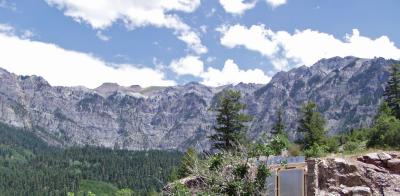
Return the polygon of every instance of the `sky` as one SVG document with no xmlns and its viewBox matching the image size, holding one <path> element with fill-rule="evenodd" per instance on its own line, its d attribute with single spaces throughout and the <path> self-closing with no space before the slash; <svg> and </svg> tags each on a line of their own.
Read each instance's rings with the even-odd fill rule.
<svg viewBox="0 0 400 196">
<path fill-rule="evenodd" d="M 310 66 L 322 58 L 353 56 L 364 58 L 382 57 L 400 60 L 400 39 L 399 16 L 400 1 L 396 0 L 95 0 L 0 0 L 0 67 L 20 75 L 38 75 L 46 79 L 53 86 L 85 86 L 89 88 L 95 88 L 105 82 L 117 83 L 124 86 L 137 85 L 144 87 L 181 85 L 194 81 L 210 86 L 243 83 L 267 84 L 276 72 L 289 70 L 302 65 Z"/>
</svg>

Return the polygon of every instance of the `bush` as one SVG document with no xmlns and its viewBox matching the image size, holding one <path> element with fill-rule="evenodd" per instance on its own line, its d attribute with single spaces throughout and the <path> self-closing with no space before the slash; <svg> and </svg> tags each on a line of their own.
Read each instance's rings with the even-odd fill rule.
<svg viewBox="0 0 400 196">
<path fill-rule="evenodd" d="M 178 182 L 179 183 L 175 183 L 172 188 L 172 195 L 182 196 L 186 195 L 190 195 L 190 192 L 188 188 L 183 184 Z"/>
<path fill-rule="evenodd" d="M 365 146 L 362 144 L 365 144 L 365 142 L 357 141 L 349 141 L 343 145 L 343 148 L 344 152 L 351 153 L 351 152 L 355 152 L 363 150 Z"/>
<path fill-rule="evenodd" d="M 324 156 L 327 152 L 328 151 L 328 147 L 324 145 L 322 145 L 314 144 L 314 145 L 305 150 L 304 153 L 306 157 L 320 157 Z"/>
<path fill-rule="evenodd" d="M 383 114 L 379 116 L 378 116 L 376 120 L 375 124 L 373 128 L 371 128 L 370 138 L 368 142 L 368 147 L 382 147 L 386 148 L 390 147 L 395 148 L 400 148 L 400 120 L 393 116 Z"/>
<path fill-rule="evenodd" d="M 340 144 L 339 142 L 339 138 L 337 137 L 329 137 L 331 138 L 327 138 L 326 142 L 325 142 L 327 147 L 327 151 L 331 153 L 335 153 L 338 152 Z"/>
</svg>

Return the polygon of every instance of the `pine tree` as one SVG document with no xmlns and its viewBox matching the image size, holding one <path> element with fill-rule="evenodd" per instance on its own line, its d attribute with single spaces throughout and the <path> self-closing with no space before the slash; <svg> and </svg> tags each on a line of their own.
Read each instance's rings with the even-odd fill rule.
<svg viewBox="0 0 400 196">
<path fill-rule="evenodd" d="M 325 120 L 322 115 L 318 112 L 315 110 L 317 110 L 317 106 L 314 102 L 310 102 L 303 106 L 303 107 L 301 111 L 301 117 L 299 121 L 299 123 L 298 132 L 303 133 L 304 133 L 304 140 L 303 138 L 304 149 L 308 149 L 314 145 L 320 145 L 324 143 L 325 137 Z"/>
<path fill-rule="evenodd" d="M 217 113 L 217 123 L 214 127 L 216 133 L 209 138 L 213 141 L 213 146 L 218 149 L 229 150 L 233 150 L 237 148 L 240 143 L 240 141 L 244 140 L 245 134 L 245 127 L 244 123 L 249 121 L 250 117 L 240 112 L 245 108 L 245 105 L 240 102 L 241 94 L 237 91 L 232 91 L 230 90 L 225 92 L 220 101 L 216 109 Z"/>
<path fill-rule="evenodd" d="M 398 64 L 396 65 L 392 65 L 390 76 L 385 89 L 384 96 L 385 100 L 394 113 L 395 117 L 399 119 L 400 119 L 400 65 Z"/>
<path fill-rule="evenodd" d="M 276 115 L 277 115 L 277 119 L 274 124 L 272 128 L 272 133 L 276 135 L 284 135 L 285 133 L 285 127 L 283 117 L 283 113 L 281 107 L 279 110 L 278 108 Z"/>
</svg>

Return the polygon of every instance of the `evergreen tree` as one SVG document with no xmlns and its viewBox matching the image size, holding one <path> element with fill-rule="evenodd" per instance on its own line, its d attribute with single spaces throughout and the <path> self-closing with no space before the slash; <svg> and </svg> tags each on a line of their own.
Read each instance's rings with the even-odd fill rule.
<svg viewBox="0 0 400 196">
<path fill-rule="evenodd" d="M 272 133 L 276 135 L 284 135 L 285 133 L 285 127 L 283 117 L 283 113 L 281 107 L 279 110 L 278 108 L 276 115 L 277 115 L 277 119 L 274 124 L 272 129 Z"/>
<path fill-rule="evenodd" d="M 241 95 L 240 92 L 230 90 L 225 92 L 220 101 L 216 109 L 217 113 L 217 124 L 214 128 L 216 133 L 209 138 L 213 141 L 213 146 L 218 149 L 231 150 L 236 149 L 241 141 L 245 139 L 245 127 L 244 123 L 249 121 L 250 117 L 240 112 L 245 108 L 245 105 L 240 102 Z"/>
<path fill-rule="evenodd" d="M 318 112 L 315 110 L 317 110 L 317 106 L 314 102 L 310 102 L 303 106 L 303 107 L 301 111 L 301 119 L 300 117 L 299 123 L 298 132 L 303 133 L 304 133 L 304 140 L 303 138 L 304 149 L 308 149 L 312 147 L 314 145 L 320 145 L 324 143 L 325 137 L 325 120 L 322 115 Z"/>
<path fill-rule="evenodd" d="M 400 65 L 398 64 L 396 65 L 392 65 L 390 76 L 385 89 L 384 96 L 385 100 L 390 108 L 391 108 L 396 118 L 400 119 Z"/>
<path fill-rule="evenodd" d="M 193 170 L 193 168 L 198 158 L 196 151 L 192 148 L 188 148 L 188 150 L 187 150 L 182 158 L 180 167 L 178 170 L 178 178 L 183 178 L 188 176 L 192 174 Z"/>
</svg>

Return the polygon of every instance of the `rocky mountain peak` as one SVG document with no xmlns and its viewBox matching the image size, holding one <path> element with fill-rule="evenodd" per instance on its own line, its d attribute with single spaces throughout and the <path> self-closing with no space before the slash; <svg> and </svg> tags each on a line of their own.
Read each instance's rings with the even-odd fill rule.
<svg viewBox="0 0 400 196">
<path fill-rule="evenodd" d="M 0 96 L 0 121 L 12 125 L 22 127 L 40 127 L 40 136 L 50 143 L 61 143 L 65 145 L 92 145 L 133 149 L 184 149 L 190 146 L 205 150 L 209 145 L 207 136 L 212 134 L 215 115 L 209 108 L 214 106 L 222 92 L 228 89 L 239 90 L 242 94 L 242 100 L 247 106 L 245 112 L 253 116 L 253 121 L 249 123 L 248 136 L 255 138 L 264 133 L 268 133 L 271 129 L 277 109 L 282 108 L 287 130 L 291 140 L 300 136 L 296 132 L 298 115 L 301 107 L 306 101 L 315 101 L 327 121 L 327 132 L 331 134 L 369 125 L 372 121 L 382 96 L 390 65 L 400 61 L 380 59 L 362 59 L 354 57 L 336 58 L 323 59 L 310 67 L 299 67 L 286 72 L 278 72 L 267 85 L 243 84 L 210 87 L 194 82 L 179 86 L 142 88 L 138 86 L 125 87 L 111 83 L 106 83 L 93 90 L 85 88 L 71 87 L 52 87 L 43 78 L 35 76 L 17 76 L 0 69 Z"/>
</svg>

